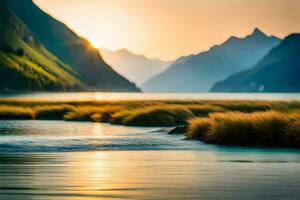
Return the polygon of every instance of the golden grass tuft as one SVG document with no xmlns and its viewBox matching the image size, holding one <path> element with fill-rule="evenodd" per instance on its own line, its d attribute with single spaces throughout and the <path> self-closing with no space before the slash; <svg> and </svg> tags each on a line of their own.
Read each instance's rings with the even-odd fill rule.
<svg viewBox="0 0 300 200">
<path fill-rule="evenodd" d="M 56 101 L 26 100 L 11 100 L 0 100 L 0 106 L 8 106 L 2 113 L 3 118 L 18 119 L 26 118 L 47 119 L 59 119 L 81 121 L 110 122 L 116 124 L 146 126 L 169 126 L 182 125 L 186 124 L 188 120 L 194 117 L 207 117 L 220 112 L 227 113 L 232 111 L 244 113 L 248 113 L 273 110 L 292 114 L 295 116 L 300 114 L 300 104 L 298 101 L 290 102 L 256 101 L 175 101 L 100 101 Z"/>
<path fill-rule="evenodd" d="M 189 124 L 186 135 L 188 139 L 203 139 L 203 138 L 211 129 L 214 125 L 214 121 L 212 119 L 208 118 L 196 118 L 189 120 Z"/>
<path fill-rule="evenodd" d="M 75 109 L 75 107 L 70 105 L 64 104 L 60 105 L 52 105 L 38 106 L 34 107 L 34 108 L 36 119 L 40 119 L 55 120 L 62 120 L 64 115 L 69 112 L 70 112 Z"/>
<path fill-rule="evenodd" d="M 8 119 L 34 119 L 35 117 L 35 112 L 32 110 L 34 109 L 24 107 L 16 106 L 14 106 L 0 105 L 0 118 L 1 120 Z"/>
<path fill-rule="evenodd" d="M 260 145 L 292 147 L 300 147 L 300 101 L 287 102 L 261 101 L 115 101 L 111 102 L 103 101 L 76 101 L 64 102 L 44 101 L 0 100 L 0 119 L 53 119 L 57 120 L 61 119 L 73 121 L 107 122 L 117 124 L 135 126 L 172 126 L 189 124 L 187 130 L 187 138 L 192 139 L 199 139 L 207 143 L 233 145 Z"/>
<path fill-rule="evenodd" d="M 190 121 L 190 125 L 187 134 L 187 138 L 192 138 L 201 139 L 207 143 L 217 144 L 250 146 L 255 145 L 280 146 L 285 146 L 289 143 L 283 141 L 289 141 L 287 138 L 296 137 L 300 138 L 300 134 L 295 133 L 299 128 L 299 122 L 300 118 L 294 116 L 287 113 L 271 111 L 264 111 L 266 112 L 243 113 L 239 112 L 217 113 L 210 114 L 208 118 L 197 118 Z M 287 136 L 288 132 L 290 136 Z"/>
<path fill-rule="evenodd" d="M 194 104 L 196 105 L 188 105 L 186 106 L 195 116 L 200 117 L 206 117 L 211 113 L 218 112 L 222 112 L 227 110 L 219 106 L 213 105 L 200 105 Z"/>
<path fill-rule="evenodd" d="M 249 113 L 253 112 L 262 111 L 267 111 L 272 109 L 272 105 L 270 102 L 250 101 L 241 102 L 237 101 L 238 102 L 232 101 L 225 101 L 215 104 L 218 106 L 229 111 L 233 111 Z"/>
<path fill-rule="evenodd" d="M 148 108 L 136 110 L 131 112 L 130 115 L 126 116 L 124 120 L 123 118 L 123 122 L 125 125 L 144 126 L 170 126 L 181 125 L 186 124 L 187 120 L 195 116 L 193 114 L 190 110 L 183 106 L 179 105 L 165 105 L 163 106 L 156 106 Z"/>
</svg>

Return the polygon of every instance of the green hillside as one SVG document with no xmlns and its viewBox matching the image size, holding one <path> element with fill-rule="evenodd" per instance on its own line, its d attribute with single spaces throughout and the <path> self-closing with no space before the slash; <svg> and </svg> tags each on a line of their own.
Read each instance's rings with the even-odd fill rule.
<svg viewBox="0 0 300 200">
<path fill-rule="evenodd" d="M 103 61 L 97 49 L 93 48 L 88 41 L 79 37 L 66 26 L 42 11 L 30 0 L 0 0 L 0 91 L 6 90 L 39 91 L 54 91 L 87 90 L 110 91 L 139 91 L 134 84 L 130 82 L 118 74 L 108 65 Z"/>
<path fill-rule="evenodd" d="M 65 25 L 52 17 L 43 11 L 30 0 L 1 0 L 6 2 L 9 7 L 29 29 L 35 39 L 42 43 L 45 48 L 63 62 L 67 64 L 77 71 L 83 83 L 88 86 L 87 90 L 116 91 L 139 91 L 139 89 L 133 84 L 113 70 L 109 65 L 104 62 L 98 50 L 93 47 L 88 41 L 80 37 Z"/>
<path fill-rule="evenodd" d="M 0 83 L 0 89 L 27 90 L 64 90 L 73 88 L 74 89 L 79 87 L 81 83 L 77 73 L 72 68 L 61 61 L 48 51 L 37 41 L 34 38 L 27 27 L 16 17 L 14 13 L 9 10 L 2 0 L 0 4 L 0 71 L 1 76 Z"/>
</svg>

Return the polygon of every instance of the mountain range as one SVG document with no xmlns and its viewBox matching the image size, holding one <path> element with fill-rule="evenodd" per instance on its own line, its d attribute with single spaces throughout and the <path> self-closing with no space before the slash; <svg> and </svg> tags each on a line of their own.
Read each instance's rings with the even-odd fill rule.
<svg viewBox="0 0 300 200">
<path fill-rule="evenodd" d="M 117 73 L 107 64 L 103 60 L 98 50 L 92 47 L 88 41 L 78 36 L 64 24 L 51 17 L 40 9 L 30 0 L 0 0 L 0 90 L 89 90 L 112 91 L 130 91 L 135 92 L 140 91 L 135 85 Z"/>
<path fill-rule="evenodd" d="M 267 35 L 257 28 L 250 34 L 242 38 L 231 37 L 221 44 L 213 46 L 207 51 L 192 55 L 182 57 L 173 62 L 167 62 L 157 59 L 150 59 L 142 55 L 137 55 L 125 49 L 114 51 L 103 49 L 99 50 L 95 48 L 85 39 L 80 37 L 65 25 L 44 12 L 30 0 L 0 0 L 0 91 L 94 91 L 137 92 L 141 90 L 134 84 L 136 83 L 146 92 L 277 92 L 300 92 L 300 83 L 299 79 L 300 69 L 300 34 L 292 34 L 283 39 Z"/>
<path fill-rule="evenodd" d="M 101 54 L 106 62 L 112 66 L 116 71 L 125 77 L 129 80 L 134 82 L 138 85 L 140 85 L 156 75 L 167 69 L 167 67 L 171 65 L 172 62 L 163 61 L 159 59 L 150 59 L 143 55 L 138 55 L 131 52 L 126 49 L 122 49 L 115 51 L 113 51 L 103 48 L 100 49 Z"/>
<path fill-rule="evenodd" d="M 223 43 L 212 47 L 207 51 L 201 53 L 180 58 L 171 65 L 167 70 L 151 79 L 141 86 L 142 90 L 148 92 L 208 92 L 215 83 L 222 80 L 235 73 L 237 73 L 250 68 L 254 65 L 274 47 L 282 40 L 273 36 L 268 36 L 260 30 L 256 28 L 251 34 L 243 38 L 231 37 Z"/>
<path fill-rule="evenodd" d="M 300 92 L 300 34 L 292 34 L 283 39 L 283 40 L 279 45 L 274 48 L 262 59 L 252 68 L 248 70 L 235 74 L 224 80 L 215 84 L 211 91 L 214 92 Z"/>
</svg>

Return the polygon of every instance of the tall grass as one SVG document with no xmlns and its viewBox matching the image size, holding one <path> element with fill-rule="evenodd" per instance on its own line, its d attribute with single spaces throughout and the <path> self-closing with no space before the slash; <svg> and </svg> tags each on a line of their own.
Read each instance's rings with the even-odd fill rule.
<svg viewBox="0 0 300 200">
<path fill-rule="evenodd" d="M 122 110 L 113 114 L 111 119 L 111 123 L 116 124 L 125 124 L 125 119 L 130 116 L 134 113 L 133 110 L 126 109 L 127 110 L 123 109 L 125 110 Z M 136 110 L 135 111 L 136 113 Z"/>
<path fill-rule="evenodd" d="M 136 110 L 132 112 L 122 120 L 125 125 L 146 126 L 172 126 L 186 124 L 187 120 L 195 116 L 193 114 L 190 110 L 183 106 L 179 105 L 173 106 L 175 105 L 171 106 L 157 106 L 149 108 L 142 109 Z"/>
<path fill-rule="evenodd" d="M 300 147 L 300 105 L 299 101 L 289 102 L 247 101 L 116 101 L 112 102 L 96 101 L 90 101 L 86 102 L 80 101 L 69 102 L 37 101 L 0 100 L 0 119 L 46 119 L 78 121 L 107 122 L 117 124 L 135 126 L 165 126 L 188 125 L 186 136 L 191 139 L 199 139 L 207 143 L 233 145 L 264 145 L 273 146 Z"/>
<path fill-rule="evenodd" d="M 35 114 L 35 118 L 38 119 L 59 120 L 62 120 L 64 115 L 69 112 L 70 112 L 75 109 L 75 107 L 70 105 L 63 104 L 61 105 L 52 105 L 38 106 L 34 107 Z"/>
<path fill-rule="evenodd" d="M 105 106 L 88 106 L 82 105 L 84 106 L 78 106 L 73 109 L 69 112 L 68 112 L 63 116 L 64 120 L 71 121 L 90 121 L 105 122 L 109 122 L 107 118 L 109 117 L 107 116 L 120 110 L 121 108 L 122 107 L 117 105 L 113 106 L 109 106 L 111 105 Z"/>
<path fill-rule="evenodd" d="M 284 137 L 284 145 L 289 147 L 300 148 L 300 122 L 298 121 L 299 122 L 292 123 L 288 129 L 287 129 L 285 134 Z"/>
<path fill-rule="evenodd" d="M 213 105 L 201 105 L 193 104 L 195 105 L 191 104 L 193 105 L 186 105 L 187 109 L 189 109 L 195 116 L 202 117 L 206 117 L 211 113 L 217 112 L 221 112 L 226 111 L 226 109 L 219 106 Z"/>
<path fill-rule="evenodd" d="M 206 135 L 211 130 L 214 125 L 214 121 L 212 119 L 208 118 L 194 118 L 189 121 L 189 125 L 187 131 L 187 137 L 190 139 L 203 139 Z"/>
<path fill-rule="evenodd" d="M 265 111 L 273 109 L 270 102 L 258 102 L 260 101 L 254 102 L 256 101 L 251 102 L 247 101 L 243 102 L 236 101 L 228 102 L 224 101 L 216 104 L 218 106 L 229 111 L 235 111 L 248 113 L 260 111 Z"/>
<path fill-rule="evenodd" d="M 257 145 L 280 146 L 290 146 L 291 141 L 295 141 L 294 147 L 300 144 L 297 140 L 299 141 L 300 137 L 299 130 L 299 126 L 300 118 L 294 116 L 286 113 L 271 111 L 264 111 L 266 112 L 243 113 L 239 112 L 217 113 L 210 114 L 208 118 L 198 118 L 191 120 L 187 133 L 187 137 L 193 139 L 202 139 L 205 143 L 232 145 Z"/>
<path fill-rule="evenodd" d="M 8 119 L 34 119 L 35 117 L 35 112 L 30 108 L 22 107 L 12 106 L 0 105 L 0 118 L 1 120 Z"/>
<path fill-rule="evenodd" d="M 108 122 L 116 124 L 146 126 L 169 126 L 182 125 L 186 124 L 189 119 L 196 117 L 205 117 L 212 116 L 212 113 L 225 113 L 229 116 L 226 112 L 237 111 L 243 113 L 248 113 L 273 110 L 289 113 L 293 113 L 293 115 L 299 115 L 300 111 L 300 105 L 299 101 L 291 102 L 251 101 L 109 101 L 73 101 L 67 102 L 61 101 L 57 102 L 51 101 L 30 101 L 12 100 L 0 100 L 0 118 L 19 119 L 25 118 L 34 119 L 60 119 L 78 121 L 85 121 Z M 5 109 L 1 109 L 4 105 Z"/>
</svg>

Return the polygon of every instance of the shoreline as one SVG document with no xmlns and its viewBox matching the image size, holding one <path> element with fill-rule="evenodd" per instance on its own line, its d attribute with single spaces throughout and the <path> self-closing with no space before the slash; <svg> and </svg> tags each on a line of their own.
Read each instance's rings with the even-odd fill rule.
<svg viewBox="0 0 300 200">
<path fill-rule="evenodd" d="M 210 101 L 110 101 L 61 101 L 57 102 L 49 101 L 7 100 L 0 100 L 0 120 L 55 120 L 76 121 L 99 122 L 129 126 L 152 127 L 177 127 L 169 134 L 185 134 L 188 139 L 196 139 L 208 144 L 232 145 L 243 146 L 272 146 L 277 147 L 300 148 L 300 101 L 242 101 L 238 100 Z M 177 131 L 178 127 L 186 127 Z"/>
</svg>

